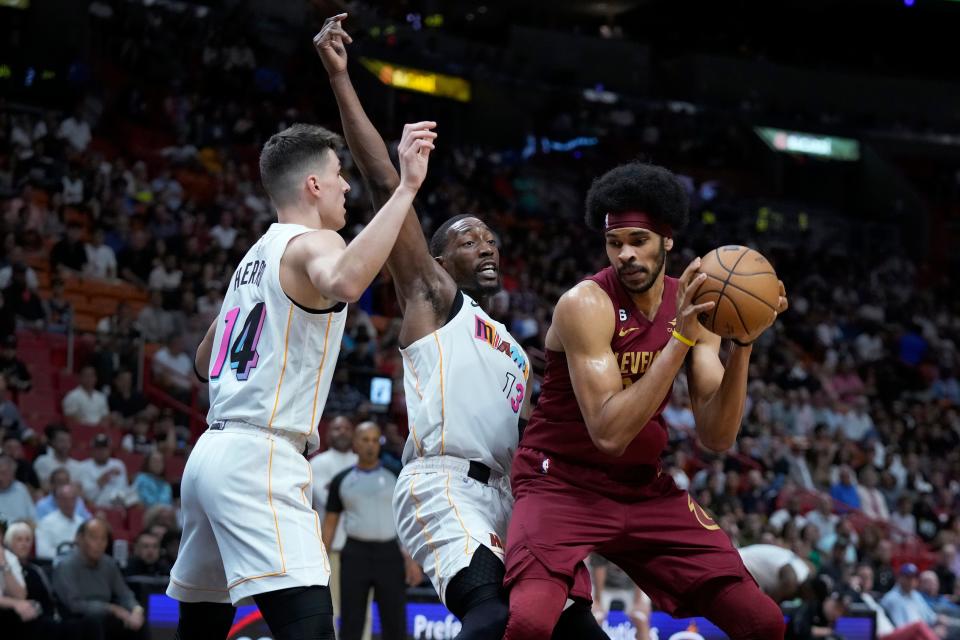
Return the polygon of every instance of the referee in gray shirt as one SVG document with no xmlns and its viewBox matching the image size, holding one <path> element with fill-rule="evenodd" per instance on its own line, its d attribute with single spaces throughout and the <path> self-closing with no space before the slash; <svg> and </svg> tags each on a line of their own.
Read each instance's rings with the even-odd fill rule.
<svg viewBox="0 0 960 640">
<path fill-rule="evenodd" d="M 382 640 L 402 640 L 406 639 L 406 587 L 422 582 L 422 573 L 418 565 L 401 549 L 397 540 L 392 508 L 392 498 L 397 475 L 380 465 L 380 446 L 381 430 L 375 422 L 363 422 L 355 428 L 353 447 L 358 456 L 357 464 L 336 475 L 331 481 L 322 530 L 324 546 L 329 549 L 339 521 L 342 516 L 347 540 L 341 552 L 340 588 L 341 592 L 341 613 L 340 640 L 360 640 L 364 629 L 369 589 L 373 588 L 379 612 Z"/>
</svg>

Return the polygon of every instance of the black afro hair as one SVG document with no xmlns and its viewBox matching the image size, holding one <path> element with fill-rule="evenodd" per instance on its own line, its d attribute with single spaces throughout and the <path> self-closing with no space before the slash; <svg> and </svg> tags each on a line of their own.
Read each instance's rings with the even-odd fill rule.
<svg viewBox="0 0 960 640">
<path fill-rule="evenodd" d="M 684 187 L 674 174 L 660 166 L 638 162 L 633 162 L 616 167 L 594 180 L 587 194 L 586 201 L 585 224 L 593 230 L 603 230 L 605 216 L 609 213 L 619 213 L 629 211 L 642 211 L 661 222 L 670 225 L 675 232 L 683 229 L 687 225 L 689 201 Z"/>
</svg>

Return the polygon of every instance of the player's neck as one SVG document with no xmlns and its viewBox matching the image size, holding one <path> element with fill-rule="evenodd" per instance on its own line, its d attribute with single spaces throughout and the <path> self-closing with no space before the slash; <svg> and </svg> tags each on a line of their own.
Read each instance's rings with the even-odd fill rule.
<svg viewBox="0 0 960 640">
<path fill-rule="evenodd" d="M 380 462 L 379 458 L 366 462 L 362 461 L 358 461 L 357 468 L 361 470 L 367 471 L 375 469 L 380 466 Z"/>
<path fill-rule="evenodd" d="M 326 228 L 322 217 L 318 217 L 316 210 L 304 203 L 299 203 L 277 210 L 278 222 L 282 224 L 297 224 L 315 229 L 322 229 Z"/>
<path fill-rule="evenodd" d="M 661 269 L 661 272 L 652 286 L 646 291 L 642 293 L 637 293 L 629 292 L 631 298 L 638 312 L 644 315 L 648 320 L 652 320 L 656 315 L 662 303 L 664 287 L 664 273 Z"/>
</svg>

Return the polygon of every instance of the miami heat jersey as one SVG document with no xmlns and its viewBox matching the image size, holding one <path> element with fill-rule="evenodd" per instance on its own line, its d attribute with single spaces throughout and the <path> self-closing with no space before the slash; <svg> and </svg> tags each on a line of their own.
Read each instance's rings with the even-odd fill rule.
<svg viewBox="0 0 960 640">
<path fill-rule="evenodd" d="M 670 395 L 669 388 L 652 418 L 631 443 L 620 458 L 601 453 L 592 442 L 574 393 L 565 352 L 547 350 L 545 374 L 539 401 L 524 432 L 521 446 L 576 463 L 613 470 L 625 470 L 638 465 L 656 465 L 668 439 L 667 429 L 661 415 Z M 593 281 L 610 297 L 616 319 L 611 347 L 619 366 L 624 388 L 639 380 L 646 372 L 670 339 L 676 324 L 676 295 L 678 280 L 665 276 L 661 304 L 655 317 L 650 321 L 637 310 L 628 292 L 624 289 L 612 266 L 586 279 Z"/>
<path fill-rule="evenodd" d="M 445 325 L 401 350 L 404 364 L 404 382 L 409 424 L 409 434 L 403 453 L 404 464 L 417 457 L 448 455 L 484 463 L 494 471 L 508 474 L 518 439 L 518 421 L 527 391 L 530 367 L 526 354 L 502 324 L 489 317 L 472 298 L 459 292 L 453 309 L 460 308 Z"/>
<path fill-rule="evenodd" d="M 308 450 L 315 450 L 319 443 L 317 427 L 329 390 L 340 347 L 346 319 L 344 303 L 320 312 L 300 307 L 286 295 L 280 284 L 280 262 L 290 239 L 313 230 L 302 225 L 274 223 L 250 249 L 233 274 L 218 319 L 209 370 L 210 407 L 207 421 L 239 420 L 260 426 L 307 435 Z"/>
</svg>

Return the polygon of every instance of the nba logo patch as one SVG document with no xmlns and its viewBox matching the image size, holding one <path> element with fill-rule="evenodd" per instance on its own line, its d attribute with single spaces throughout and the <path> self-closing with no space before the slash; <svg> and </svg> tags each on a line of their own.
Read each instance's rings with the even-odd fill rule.
<svg viewBox="0 0 960 640">
<path fill-rule="evenodd" d="M 550 458 L 546 458 L 542 461 L 541 466 L 541 470 L 543 474 L 547 474 L 549 470 L 550 462 Z"/>
<path fill-rule="evenodd" d="M 209 430 L 223 430 L 225 427 L 225 421 L 221 420 L 217 420 L 210 424 Z"/>
</svg>

